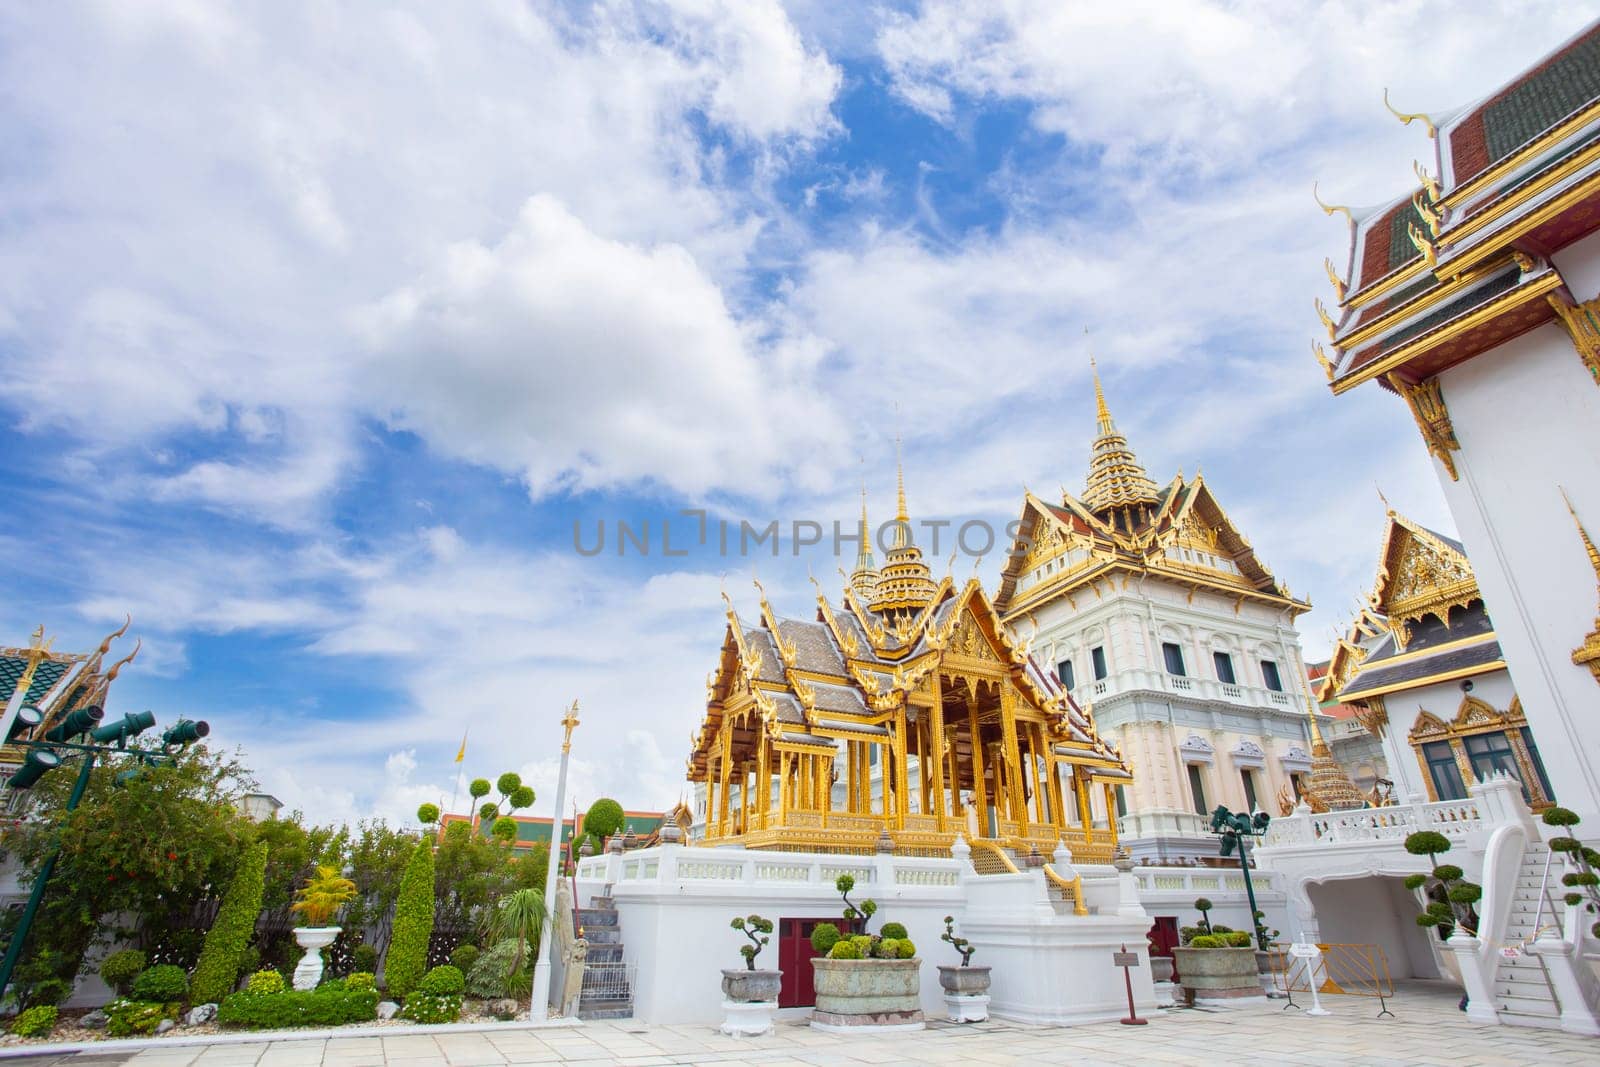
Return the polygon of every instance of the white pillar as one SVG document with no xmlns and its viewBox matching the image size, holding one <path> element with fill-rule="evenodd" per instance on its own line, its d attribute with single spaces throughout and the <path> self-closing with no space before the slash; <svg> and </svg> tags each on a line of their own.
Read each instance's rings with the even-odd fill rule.
<svg viewBox="0 0 1600 1067">
<path fill-rule="evenodd" d="M 1487 974 L 1481 954 L 1481 943 L 1478 938 L 1463 933 L 1459 926 L 1447 942 L 1448 947 L 1455 953 L 1464 986 L 1468 996 L 1467 1016 L 1471 1021 L 1488 1024 L 1498 1024 L 1499 1020 Z"/>
<path fill-rule="evenodd" d="M 1549 978 L 1561 1007 L 1560 1022 L 1561 1030 L 1590 1036 L 1600 1036 L 1600 1023 L 1588 1007 L 1581 981 L 1565 942 L 1555 938 L 1541 938 L 1534 943 L 1533 950 L 1543 960 Z"/>
<path fill-rule="evenodd" d="M 548 1016 L 552 962 L 556 939 L 554 933 L 556 889 L 561 863 L 561 847 L 562 813 L 565 796 L 572 729 L 578 724 L 577 714 L 578 706 L 574 700 L 563 720 L 564 736 L 552 827 L 552 835 L 544 897 L 546 913 L 546 924 L 534 970 L 532 995 L 530 1003 L 529 1022 L 541 1022 Z"/>
</svg>

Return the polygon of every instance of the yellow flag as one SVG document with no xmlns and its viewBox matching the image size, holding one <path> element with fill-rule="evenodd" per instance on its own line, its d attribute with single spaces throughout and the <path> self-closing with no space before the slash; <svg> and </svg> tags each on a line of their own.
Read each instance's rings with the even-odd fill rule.
<svg viewBox="0 0 1600 1067">
<path fill-rule="evenodd" d="M 460 747 L 454 761 L 458 765 L 464 761 L 466 751 L 467 731 L 464 732 Z"/>
</svg>

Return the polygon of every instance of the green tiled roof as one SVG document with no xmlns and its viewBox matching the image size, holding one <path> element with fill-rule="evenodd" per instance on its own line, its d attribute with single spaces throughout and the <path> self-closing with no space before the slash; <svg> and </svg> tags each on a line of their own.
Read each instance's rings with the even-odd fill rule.
<svg viewBox="0 0 1600 1067">
<path fill-rule="evenodd" d="M 34 703 L 43 697 L 61 678 L 70 664 L 45 659 L 39 663 L 25 697 L 26 703 Z M 27 659 L 16 656 L 0 656 L 0 703 L 9 702 L 26 670 Z"/>
<path fill-rule="evenodd" d="M 1555 125 L 1564 118 L 1600 96 L 1600 35 L 1592 35 L 1574 46 L 1484 108 L 1482 119 L 1489 162 L 1497 162 Z"/>
<path fill-rule="evenodd" d="M 1513 269 L 1457 298 L 1441 307 L 1396 330 L 1385 339 L 1384 350 L 1391 350 L 1403 343 L 1451 320 L 1515 287 L 1520 279 L 1519 271 Z"/>
<path fill-rule="evenodd" d="M 1414 204 L 1408 204 L 1396 212 L 1390 224 L 1388 259 L 1388 270 L 1392 271 L 1409 261 L 1419 256 L 1420 252 L 1409 236 L 1408 226 L 1414 224 L 1424 233 L 1427 233 L 1426 222 L 1418 213 Z"/>
</svg>

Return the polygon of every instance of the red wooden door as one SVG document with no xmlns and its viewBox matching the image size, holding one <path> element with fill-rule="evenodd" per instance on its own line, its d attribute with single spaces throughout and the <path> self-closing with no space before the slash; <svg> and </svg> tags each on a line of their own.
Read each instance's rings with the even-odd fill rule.
<svg viewBox="0 0 1600 1067">
<path fill-rule="evenodd" d="M 848 926 L 837 917 L 780 919 L 778 926 L 778 966 L 783 972 L 778 1004 L 780 1008 L 813 1006 L 815 1001 L 813 972 L 811 960 L 816 954 L 812 948 L 809 937 L 819 923 L 830 922 L 844 930 Z"/>
<path fill-rule="evenodd" d="M 1179 946 L 1181 941 L 1177 917 L 1157 916 L 1148 935 L 1151 956 L 1173 957 L 1173 949 Z M 1174 972 L 1176 976 L 1176 966 L 1174 961 Z"/>
</svg>

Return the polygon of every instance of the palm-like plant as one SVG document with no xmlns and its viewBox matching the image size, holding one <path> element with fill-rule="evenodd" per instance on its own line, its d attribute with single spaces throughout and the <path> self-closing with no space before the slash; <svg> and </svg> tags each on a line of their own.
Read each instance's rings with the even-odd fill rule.
<svg viewBox="0 0 1600 1067">
<path fill-rule="evenodd" d="M 345 877 L 335 868 L 328 866 L 317 866 L 316 872 L 296 894 L 297 898 L 291 909 L 300 914 L 307 926 L 317 927 L 326 926 L 340 908 L 359 894 L 353 881 Z"/>
<path fill-rule="evenodd" d="M 523 945 L 538 946 L 546 919 L 545 899 L 541 890 L 533 888 L 522 888 L 514 891 L 501 898 L 487 918 L 486 927 L 487 942 L 491 944 L 508 938 L 516 940 L 518 946 L 509 972 L 514 975 L 522 970 L 525 963 Z"/>
</svg>

